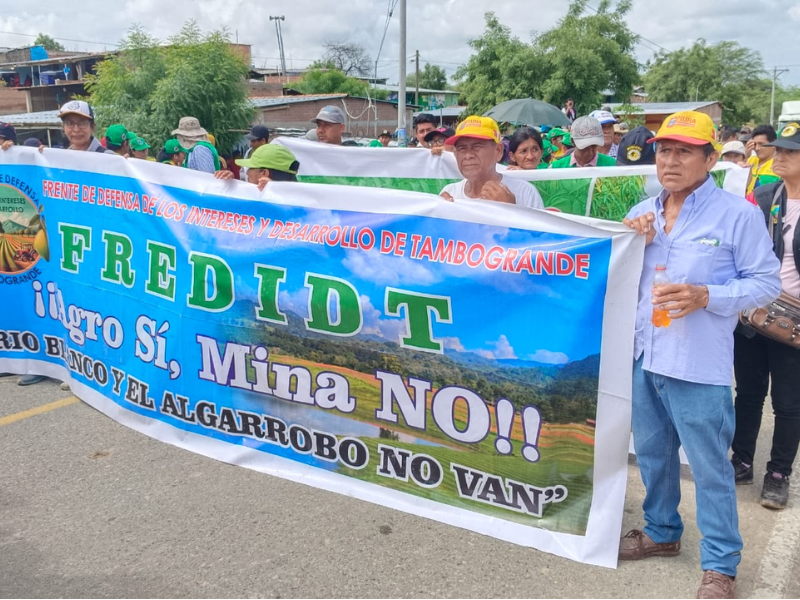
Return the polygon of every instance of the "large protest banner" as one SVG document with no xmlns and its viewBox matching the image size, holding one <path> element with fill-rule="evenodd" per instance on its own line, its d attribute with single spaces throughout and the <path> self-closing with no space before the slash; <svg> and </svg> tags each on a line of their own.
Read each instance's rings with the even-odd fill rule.
<svg viewBox="0 0 800 600">
<path fill-rule="evenodd" d="M 68 381 L 79 398 L 121 423 L 160 440 L 218 459 L 593 564 L 615 566 L 627 473 L 633 328 L 644 241 L 620 225 L 481 201 L 447 202 L 427 194 L 354 187 L 271 182 L 263 193 L 254 186 L 150 162 L 82 152 L 15 148 L 0 154 L 0 283 L 4 310 L 0 318 L 0 371 L 43 374 Z"/>
<path fill-rule="evenodd" d="M 299 179 L 307 182 L 365 186 L 407 190 L 439 194 L 445 185 L 461 179 L 454 156 L 449 152 L 435 157 L 427 150 L 420 149 L 339 147 L 300 139 L 282 137 L 273 141 L 291 149 L 300 163 Z M 656 177 L 655 166 L 632 167 L 564 169 L 548 169 L 524 171 L 506 171 L 509 176 L 529 181 L 535 185 L 548 209 L 620 222 L 632 207 L 641 201 L 658 193 L 660 185 Z M 737 195 L 744 196 L 748 178 L 748 170 L 729 163 L 719 163 L 711 173 L 719 186 Z"/>
</svg>

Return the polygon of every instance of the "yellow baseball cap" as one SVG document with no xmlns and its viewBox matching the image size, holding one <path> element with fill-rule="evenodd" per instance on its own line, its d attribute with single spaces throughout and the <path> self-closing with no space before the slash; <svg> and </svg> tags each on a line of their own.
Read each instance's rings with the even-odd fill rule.
<svg viewBox="0 0 800 600">
<path fill-rule="evenodd" d="M 489 117 L 484 117 L 473 115 L 468 117 L 459 124 L 454 135 L 446 140 L 446 145 L 454 145 L 458 138 L 464 137 L 491 140 L 498 144 L 501 138 L 499 128 L 495 120 Z"/>
<path fill-rule="evenodd" d="M 715 127 L 710 116 L 704 113 L 693 111 L 683 111 L 668 116 L 662 124 L 655 137 L 651 138 L 648 143 L 656 142 L 664 140 L 673 140 L 697 146 L 716 143 Z"/>
</svg>

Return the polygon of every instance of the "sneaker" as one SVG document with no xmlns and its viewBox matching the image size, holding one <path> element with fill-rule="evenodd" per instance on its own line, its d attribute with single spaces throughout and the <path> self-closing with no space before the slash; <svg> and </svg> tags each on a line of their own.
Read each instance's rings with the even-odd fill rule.
<svg viewBox="0 0 800 600">
<path fill-rule="evenodd" d="M 734 455 L 731 460 L 735 471 L 735 481 L 736 485 L 749 485 L 753 483 L 753 469 L 752 465 L 746 465 L 738 456 Z"/>
<path fill-rule="evenodd" d="M 47 379 L 47 376 L 36 375 L 22 375 L 18 377 L 17 384 L 19 386 L 25 386 L 32 385 L 38 383 Z"/>
<path fill-rule="evenodd" d="M 788 502 L 789 486 L 790 482 L 788 477 L 775 473 L 767 472 L 764 479 L 764 483 L 760 500 L 760 504 L 765 507 L 776 510 L 781 510 L 785 508 Z"/>
<path fill-rule="evenodd" d="M 736 578 L 719 573 L 719 572 L 709 570 L 704 572 L 702 580 L 696 596 L 699 599 L 732 599 L 736 597 Z"/>
</svg>

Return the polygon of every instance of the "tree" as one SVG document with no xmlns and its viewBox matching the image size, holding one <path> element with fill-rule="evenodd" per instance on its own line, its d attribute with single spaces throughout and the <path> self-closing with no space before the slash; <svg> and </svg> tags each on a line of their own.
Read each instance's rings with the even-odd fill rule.
<svg viewBox="0 0 800 600">
<path fill-rule="evenodd" d="M 344 93 L 354 96 L 367 97 L 368 84 L 361 80 L 350 77 L 330 63 L 316 63 L 306 71 L 300 81 L 293 84 L 294 88 L 305 94 L 319 94 Z"/>
<path fill-rule="evenodd" d="M 610 0 L 601 0 L 594 14 L 586 14 L 589 0 L 572 0 L 566 16 L 552 29 L 535 38 L 533 46 L 537 57 L 544 63 L 541 90 L 541 99 L 560 106 L 568 98 L 573 97 L 578 114 L 585 114 L 600 107 L 602 90 L 611 89 L 623 101 L 629 98 L 635 85 L 640 81 L 639 66 L 633 53 L 639 38 L 629 28 L 624 18 L 631 10 L 632 0 L 619 0 L 614 8 Z"/>
<path fill-rule="evenodd" d="M 320 94 L 343 93 L 356 97 L 370 97 L 384 99 L 389 95 L 383 90 L 370 90 L 367 82 L 348 76 L 340 70 L 331 62 L 323 62 L 317 61 L 305 72 L 301 80 L 291 85 L 296 89 L 305 94 Z"/>
<path fill-rule="evenodd" d="M 363 47 L 359 44 L 343 41 L 324 41 L 323 46 L 326 50 L 323 56 L 323 62 L 332 63 L 335 68 L 343 73 L 347 76 L 366 76 L 372 71 L 372 62 Z"/>
<path fill-rule="evenodd" d="M 241 136 L 240 131 L 249 128 L 254 111 L 248 100 L 246 81 L 249 69 L 242 56 L 231 49 L 227 32 L 217 31 L 204 35 L 191 20 L 167 45 L 162 45 L 138 26 L 133 26 L 121 44 L 121 53 L 98 64 L 97 73 L 87 77 L 87 89 L 90 94 L 89 100 L 95 107 L 100 128 L 113 123 L 121 123 L 146 138 L 155 147 L 164 143 L 183 116 L 196 116 L 204 128 L 215 135 L 218 148 L 226 153 Z"/>
<path fill-rule="evenodd" d="M 725 41 L 710 45 L 703 39 L 699 39 L 691 47 L 657 54 L 645 76 L 645 87 L 651 100 L 658 102 L 670 102 L 704 100 L 721 102 L 723 107 L 723 121 L 735 125 L 747 122 L 759 112 L 755 105 L 764 103 L 763 96 L 769 93 L 771 83 L 765 77 L 763 62 L 759 53 L 744 47 L 733 41 Z M 766 96 L 766 114 L 770 113 Z M 753 94 L 763 99 L 754 101 Z"/>
<path fill-rule="evenodd" d="M 456 79 L 461 80 L 461 92 L 471 114 L 481 114 L 500 102 L 514 98 L 535 97 L 538 90 L 532 73 L 539 73 L 537 62 L 531 47 L 510 34 L 510 29 L 499 22 L 494 13 L 488 12 L 485 16 L 486 25 L 483 36 L 469 41 L 470 46 L 474 51 L 466 65 L 460 67 L 456 73 Z"/>
<path fill-rule="evenodd" d="M 46 34 L 40 32 L 36 38 L 33 43 L 34 46 L 43 46 L 45 50 L 52 51 L 64 51 L 65 47 L 60 43 L 50 36 Z"/>
<path fill-rule="evenodd" d="M 505 100 L 530 97 L 560 105 L 569 97 L 574 98 L 577 111 L 584 114 L 600 107 L 603 89 L 612 88 L 620 97 L 628 97 L 639 78 L 639 67 L 634 57 L 634 48 L 639 38 L 627 27 L 624 17 L 631 9 L 631 0 L 619 0 L 614 8 L 610 0 L 601 0 L 596 11 L 585 15 L 589 0 L 572 0 L 566 16 L 552 29 L 536 36 L 529 45 L 510 35 L 509 28 L 501 24 L 493 13 L 486 13 L 486 27 L 482 37 L 469 41 L 474 51 L 467 64 L 456 73 L 456 78 L 462 81 L 462 92 L 472 113 L 480 113 Z"/>
<path fill-rule="evenodd" d="M 447 76 L 445 70 L 439 66 L 426 63 L 419 73 L 419 87 L 436 90 L 443 90 L 447 89 Z M 407 78 L 407 85 L 410 89 L 416 87 L 416 72 Z"/>
</svg>

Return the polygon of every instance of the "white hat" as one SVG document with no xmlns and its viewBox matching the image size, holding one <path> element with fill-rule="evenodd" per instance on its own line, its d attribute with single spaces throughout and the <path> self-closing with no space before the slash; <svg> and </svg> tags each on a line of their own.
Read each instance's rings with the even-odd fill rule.
<svg viewBox="0 0 800 600">
<path fill-rule="evenodd" d="M 71 114 L 82 116 L 89 119 L 94 120 L 94 114 L 90 105 L 86 101 L 73 100 L 68 102 L 62 106 L 57 116 L 63 119 L 64 116 Z"/>
<path fill-rule="evenodd" d="M 589 116 L 583 116 L 575 120 L 571 127 L 571 136 L 573 144 L 579 149 L 584 149 L 590 146 L 603 146 L 605 143 L 601 124 L 596 118 Z"/>
<path fill-rule="evenodd" d="M 190 138 L 194 138 L 206 135 L 208 134 L 207 130 L 201 127 L 198 119 L 194 117 L 188 116 L 180 118 L 178 129 L 172 131 L 172 135 L 181 135 Z"/>
<path fill-rule="evenodd" d="M 589 116 L 596 119 L 603 125 L 611 123 L 617 123 L 617 119 L 610 112 L 603 110 L 596 110 L 591 112 Z"/>
<path fill-rule="evenodd" d="M 736 153 L 746 157 L 746 149 L 744 144 L 740 141 L 730 141 L 723 145 L 721 155 L 729 153 Z"/>
</svg>

